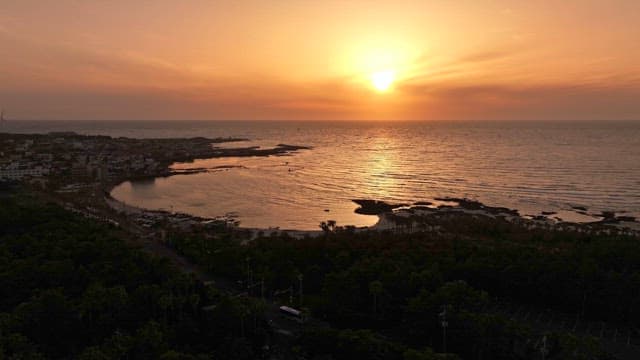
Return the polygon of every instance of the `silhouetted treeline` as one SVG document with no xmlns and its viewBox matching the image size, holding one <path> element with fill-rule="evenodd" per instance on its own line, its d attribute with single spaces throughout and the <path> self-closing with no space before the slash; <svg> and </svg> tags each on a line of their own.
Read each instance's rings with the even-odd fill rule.
<svg viewBox="0 0 640 360">
<path fill-rule="evenodd" d="M 277 344 L 263 317 L 264 304 L 259 301 L 260 287 L 252 287 L 252 298 L 231 297 L 184 274 L 164 260 L 147 255 L 124 241 L 132 234 L 81 217 L 24 195 L 0 200 L 0 358 L 29 359 L 56 358 L 105 359 L 115 358 L 214 359 L 250 359 L 265 356 L 267 347 L 279 358 L 314 359 L 538 359 L 546 348 L 546 359 L 606 358 L 593 338 L 579 338 L 566 333 L 547 333 L 543 341 L 541 330 L 509 319 L 499 307 L 502 299 L 540 309 L 551 308 L 585 318 L 633 324 L 640 320 L 636 304 L 640 303 L 640 249 L 635 238 L 533 232 L 527 236 L 500 228 L 477 232 L 478 224 L 461 226 L 458 233 L 358 233 L 333 227 L 317 238 L 295 239 L 285 235 L 265 237 L 243 244 L 222 231 L 213 238 L 169 232 L 170 245 L 219 276 L 235 281 L 256 283 L 264 281 L 264 294 L 276 302 L 302 308 L 332 327 L 316 327 L 309 323 L 301 336 Z"/>
<path fill-rule="evenodd" d="M 182 274 L 165 260 L 151 257 L 126 245 L 122 239 L 125 235 L 114 229 L 79 217 L 56 206 L 45 204 L 25 196 L 18 198 L 2 198 L 0 205 L 0 359 L 42 359 L 46 358 L 113 359 L 207 359 L 211 358 L 250 359 L 260 355 L 266 336 L 264 329 L 242 324 L 243 318 L 261 310 L 248 299 L 232 299 L 213 289 L 203 287 L 193 277 Z"/>
<path fill-rule="evenodd" d="M 316 238 L 295 239 L 284 235 L 264 237 L 242 245 L 225 236 L 206 240 L 202 237 L 176 234 L 169 239 L 177 249 L 216 273 L 242 281 L 250 268 L 252 279 L 264 279 L 268 291 L 291 288 L 295 295 L 293 305 L 308 308 L 315 317 L 327 320 L 335 327 L 343 329 L 368 329 L 390 343 L 400 343 L 416 349 L 430 347 L 439 352 L 444 352 L 442 321 L 447 321 L 446 350 L 467 359 L 515 359 L 538 358 L 542 347 L 540 330 L 508 319 L 498 306 L 503 300 L 541 310 L 552 309 L 573 315 L 580 319 L 597 319 L 624 325 L 636 323 L 640 320 L 640 246 L 634 238 L 534 231 L 528 237 L 494 228 L 473 237 L 473 232 L 461 232 L 456 234 L 355 232 L 342 229 L 326 230 L 324 235 Z M 603 358 L 596 340 L 578 338 L 566 333 L 555 333 L 546 337 L 547 359 Z M 337 358 L 350 358 L 333 342 L 340 344 L 356 335 L 330 332 L 304 338 L 302 347 L 313 353 L 327 353 Z M 384 349 L 385 358 L 398 358 L 398 352 Z M 303 280 L 303 304 L 299 303 L 300 274 Z M 314 345 L 320 335 L 327 339 Z M 283 297 L 280 302 L 287 303 L 289 298 Z"/>
</svg>

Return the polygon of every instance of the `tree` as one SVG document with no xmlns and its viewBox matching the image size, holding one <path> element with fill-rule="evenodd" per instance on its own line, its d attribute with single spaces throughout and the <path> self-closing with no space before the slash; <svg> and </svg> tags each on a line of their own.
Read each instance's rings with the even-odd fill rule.
<svg viewBox="0 0 640 360">
<path fill-rule="evenodd" d="M 89 347 L 84 350 L 79 356 L 79 360 L 107 360 L 112 359 L 111 357 L 106 354 L 98 347 L 93 346 L 95 347 Z"/>
<path fill-rule="evenodd" d="M 337 226 L 337 222 L 334 220 L 327 220 L 329 221 L 324 222 L 326 221 L 321 222 L 320 227 L 325 234 L 335 232 Z"/>
<path fill-rule="evenodd" d="M 373 297 L 373 310 L 374 314 L 377 314 L 378 300 L 379 296 L 382 294 L 383 290 L 383 285 L 381 281 L 375 280 L 369 283 L 369 292 Z"/>
<path fill-rule="evenodd" d="M 456 360 L 460 357 L 450 354 L 438 354 L 434 352 L 429 347 L 425 350 L 421 350 L 409 349 L 403 353 L 403 360 Z"/>
<path fill-rule="evenodd" d="M 163 330 L 158 322 L 151 321 L 139 329 L 136 334 L 135 339 L 134 352 L 137 358 L 157 358 L 166 351 L 167 346 L 164 339 L 165 335 Z"/>
</svg>

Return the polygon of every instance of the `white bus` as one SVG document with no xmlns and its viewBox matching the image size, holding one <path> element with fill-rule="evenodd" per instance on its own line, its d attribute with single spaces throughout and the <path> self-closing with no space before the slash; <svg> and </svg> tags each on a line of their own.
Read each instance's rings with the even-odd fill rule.
<svg viewBox="0 0 640 360">
<path fill-rule="evenodd" d="M 286 306 L 280 306 L 279 308 L 280 312 L 288 317 L 296 319 L 299 321 L 303 321 L 302 312 L 293 308 Z"/>
</svg>

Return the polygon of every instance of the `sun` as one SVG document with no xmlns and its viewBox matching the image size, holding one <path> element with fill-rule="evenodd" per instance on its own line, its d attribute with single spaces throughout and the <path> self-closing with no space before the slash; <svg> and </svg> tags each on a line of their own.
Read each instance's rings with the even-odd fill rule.
<svg viewBox="0 0 640 360">
<path fill-rule="evenodd" d="M 371 80 L 373 85 L 375 89 L 382 92 L 388 90 L 394 82 L 395 78 L 395 72 L 392 70 L 386 70 L 382 71 L 379 71 L 371 74 Z"/>
</svg>

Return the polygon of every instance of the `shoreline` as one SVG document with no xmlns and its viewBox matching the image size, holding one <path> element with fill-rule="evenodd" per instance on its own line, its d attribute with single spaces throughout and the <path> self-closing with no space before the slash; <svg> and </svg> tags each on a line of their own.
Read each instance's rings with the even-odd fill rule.
<svg viewBox="0 0 640 360">
<path fill-rule="evenodd" d="M 623 235 L 640 236 L 640 223 L 636 218 L 628 216 L 619 216 L 611 211 L 598 214 L 586 214 L 595 220 L 586 222 L 579 222 L 564 220 L 557 217 L 551 217 L 558 212 L 544 212 L 540 215 L 521 215 L 518 210 L 501 207 L 488 206 L 478 201 L 464 198 L 445 197 L 441 198 L 436 197 L 434 202 L 417 202 L 411 205 L 400 204 L 394 205 L 386 204 L 391 210 L 378 214 L 381 220 L 371 228 L 378 230 L 396 229 L 400 226 L 411 230 L 420 224 L 424 217 L 482 217 L 487 219 L 502 220 L 512 224 L 522 226 L 530 230 L 538 229 L 560 231 L 573 231 L 581 233 L 608 234 L 618 233 Z M 454 205 L 444 204 L 438 202 L 454 203 Z M 362 207 L 356 210 L 362 211 Z"/>
<path fill-rule="evenodd" d="M 328 231 L 352 231 L 356 232 L 377 231 L 388 231 L 404 233 L 431 232 L 447 232 L 443 225 L 444 222 L 468 218 L 494 222 L 502 221 L 529 230 L 537 230 L 571 232 L 600 235 L 604 234 L 611 235 L 615 234 L 640 237 L 640 222 L 624 216 L 615 217 L 615 213 L 608 213 L 609 217 L 604 217 L 600 220 L 584 223 L 557 220 L 544 216 L 523 216 L 516 210 L 503 207 L 492 207 L 473 200 L 450 198 L 438 198 L 450 203 L 460 200 L 461 204 L 455 205 L 434 204 L 423 201 L 412 204 L 387 205 L 391 210 L 367 214 L 377 216 L 378 220 L 374 225 L 361 227 L 335 224 Z M 197 216 L 186 213 L 147 209 L 130 205 L 114 198 L 109 194 L 105 194 L 105 199 L 113 210 L 125 212 L 129 215 L 136 215 L 146 218 L 155 218 L 159 220 L 173 222 L 182 226 L 198 226 L 214 224 L 243 235 L 246 242 L 262 236 L 280 235 L 285 234 L 295 238 L 313 237 L 321 235 L 327 230 L 322 230 L 319 223 L 317 230 L 283 229 L 279 227 L 260 228 L 256 227 L 243 227 L 237 223 L 238 214 L 228 214 L 213 218 Z M 355 211 L 361 213 L 362 206 Z"/>
<path fill-rule="evenodd" d="M 392 231 L 399 232 L 440 231 L 439 225 L 420 227 L 421 221 L 425 216 L 435 218 L 442 217 L 472 217 L 506 221 L 530 230 L 567 231 L 589 234 L 617 234 L 640 237 L 640 221 L 633 217 L 621 215 L 612 211 L 604 211 L 597 213 L 588 213 L 588 208 L 581 206 L 573 206 L 573 212 L 592 219 L 590 221 L 580 222 L 565 220 L 557 216 L 560 211 L 544 211 L 536 215 L 521 215 L 519 210 L 496 206 L 489 206 L 473 199 L 450 197 L 436 197 L 429 201 L 419 201 L 408 204 L 391 204 L 381 201 L 366 199 L 355 199 L 351 201 L 361 206 L 354 210 L 355 214 L 374 215 L 379 218 L 374 225 L 359 227 L 349 225 L 335 224 L 334 229 L 362 232 L 367 231 Z M 324 234 L 318 223 L 318 230 L 288 229 L 276 226 L 263 228 L 257 227 L 245 227 L 236 224 L 238 215 L 229 216 L 203 217 L 185 213 L 148 209 L 132 206 L 113 198 L 110 193 L 119 183 L 109 190 L 109 197 L 114 201 L 147 214 L 163 214 L 168 217 L 189 218 L 194 224 L 205 222 L 224 222 L 236 232 L 243 233 L 249 241 L 258 237 L 285 234 L 295 238 L 313 237 Z M 190 169 L 184 172 L 177 172 L 166 176 L 194 174 L 242 166 L 221 166 L 210 169 L 206 168 Z"/>
<path fill-rule="evenodd" d="M 42 186 L 41 181 L 47 184 L 42 190 L 50 194 L 55 193 L 60 200 L 78 206 L 80 210 L 93 208 L 99 198 L 104 198 L 104 204 L 111 210 L 124 209 L 127 213 L 150 217 L 174 218 L 179 223 L 231 225 L 238 231 L 249 233 L 251 238 L 258 234 L 286 233 L 296 237 L 313 236 L 323 233 L 318 223 L 318 230 L 282 229 L 278 227 L 264 228 L 246 228 L 237 225 L 237 215 L 231 214 L 210 218 L 170 211 L 146 209 L 127 204 L 110 196 L 113 189 L 125 182 L 202 173 L 233 168 L 238 166 L 218 166 L 210 168 L 172 169 L 172 165 L 216 158 L 286 156 L 301 150 L 313 149 L 308 146 L 281 144 L 268 148 L 253 146 L 234 148 L 219 147 L 215 144 L 238 142 L 248 140 L 237 138 L 219 138 L 211 139 L 200 137 L 181 139 L 139 139 L 92 135 L 80 135 L 70 132 L 41 134 L 18 134 L 0 133 L 0 139 L 10 139 L 11 143 L 25 142 L 24 150 L 36 154 L 44 152 L 50 157 L 48 165 L 45 161 L 36 157 L 29 161 L 38 161 L 52 169 L 46 177 L 27 179 L 26 183 Z M 573 206 L 571 211 L 592 221 L 579 222 L 563 220 L 557 211 L 544 211 L 535 215 L 522 215 L 516 210 L 503 207 L 491 207 L 469 198 L 437 197 L 429 201 L 420 201 L 409 204 L 391 204 L 370 199 L 353 200 L 361 206 L 354 211 L 359 214 L 379 216 L 375 225 L 360 228 L 339 224 L 338 228 L 359 231 L 374 231 L 397 230 L 415 232 L 426 217 L 459 216 L 472 216 L 506 220 L 529 228 L 568 229 L 580 232 L 618 232 L 640 235 L 640 221 L 630 216 L 623 216 L 610 211 L 590 214 L 585 206 Z M 83 163 L 90 172 L 77 172 Z M 80 163 L 76 159 L 91 156 Z M 106 195 L 97 197 L 98 192 Z M 132 167 L 134 163 L 141 167 Z"/>
<path fill-rule="evenodd" d="M 554 211 L 541 211 L 536 214 L 521 214 L 519 210 L 500 206 L 489 206 L 473 199 L 454 197 L 435 197 L 429 201 L 418 201 L 407 204 L 393 204 L 370 199 L 357 199 L 351 200 L 360 206 L 353 212 L 364 215 L 374 215 L 379 218 L 374 225 L 359 227 L 338 223 L 336 228 L 357 231 L 390 231 L 417 232 L 424 217 L 465 217 L 470 216 L 498 220 L 505 220 L 511 223 L 531 230 L 538 229 L 560 231 L 573 231 L 581 233 L 612 234 L 616 233 L 640 237 L 640 223 L 637 218 L 625 215 L 625 211 L 616 212 L 610 211 L 589 212 L 586 206 L 571 206 L 571 209 L 558 209 Z M 323 233 L 320 224 L 316 224 L 318 230 L 281 228 L 280 226 L 260 227 L 245 227 L 241 225 L 233 227 L 239 232 L 247 233 L 249 238 L 254 239 L 259 233 L 266 236 L 285 233 L 293 237 L 317 236 Z M 182 169 L 166 176 L 187 175 L 241 167 L 234 165 L 223 165 L 211 168 L 202 168 Z M 190 216 L 196 221 L 201 221 L 204 217 L 181 213 L 180 216 Z M 227 217 L 225 215 L 205 219 L 209 221 L 218 221 Z M 236 213 L 229 222 L 235 221 L 239 217 Z M 582 218 L 585 221 L 577 221 L 572 219 Z M 151 212 L 163 211 L 148 209 Z"/>
<path fill-rule="evenodd" d="M 421 219 L 425 217 L 472 217 L 496 220 L 502 219 L 512 224 L 525 227 L 530 230 L 567 231 L 589 234 L 617 234 L 640 237 L 640 222 L 635 218 L 607 211 L 596 214 L 587 214 L 587 208 L 581 207 L 575 213 L 591 217 L 594 221 L 582 222 L 567 221 L 555 216 L 558 211 L 544 211 L 539 215 L 521 215 L 518 210 L 505 207 L 488 206 L 478 201 L 464 198 L 446 197 L 437 197 L 430 201 L 418 201 L 411 204 L 390 204 L 380 201 L 365 199 L 351 200 L 361 206 L 353 211 L 360 214 L 377 216 L 378 220 L 374 225 L 361 227 L 337 224 L 335 229 L 359 232 L 370 231 L 418 232 L 420 231 L 437 232 L 442 228 L 437 225 L 421 227 Z M 148 209 L 130 205 L 112 197 L 110 193 L 120 182 L 109 189 L 108 197 L 119 206 L 145 216 L 163 216 L 167 219 L 174 218 L 182 223 L 188 218 L 192 225 L 214 222 L 220 224 L 224 223 L 228 229 L 244 234 L 247 240 L 252 240 L 261 236 L 281 235 L 286 234 L 295 238 L 314 237 L 324 234 L 318 223 L 318 230 L 287 229 L 276 226 L 263 228 L 237 225 L 238 214 L 210 217 L 204 217 L 185 213 Z M 165 176 L 184 175 L 215 171 L 215 169 L 195 169 L 198 171 L 176 172 Z M 364 204 L 375 204 L 373 210 Z M 122 181 L 135 181 L 135 178 Z M 381 208 L 385 211 L 376 211 Z"/>
</svg>

